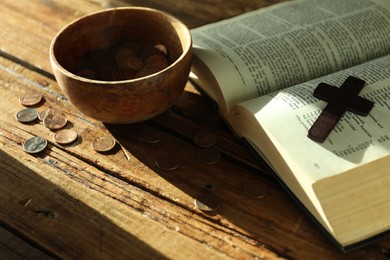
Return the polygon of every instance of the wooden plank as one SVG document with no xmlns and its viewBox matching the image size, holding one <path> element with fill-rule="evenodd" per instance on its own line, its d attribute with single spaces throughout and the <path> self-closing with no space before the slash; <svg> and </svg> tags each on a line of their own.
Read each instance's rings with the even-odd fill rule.
<svg viewBox="0 0 390 260">
<path fill-rule="evenodd" d="M 135 0 L 119 1 L 97 0 L 84 1 L 74 0 L 38 1 L 20 0 L 16 1 L 10 0 L 3 0 L 1 4 L 0 14 L 2 18 L 2 29 L 0 33 L 1 38 L 0 45 L 0 54 L 5 55 L 26 63 L 38 69 L 51 73 L 51 69 L 48 55 L 50 43 L 59 30 L 73 20 L 82 16 L 108 7 L 125 6 L 144 6 L 158 8 L 174 15 L 180 19 L 190 28 L 203 24 L 236 15 L 247 11 L 270 5 L 280 1 L 200 1 L 184 0 L 178 1 L 174 0 L 158 1 L 160 0 L 150 1 Z M 23 35 L 23 39 L 21 42 L 21 35 Z"/>
<path fill-rule="evenodd" d="M 13 112 L 9 112 L 9 108 L 12 105 L 18 105 L 14 103 L 17 99 L 17 97 L 12 95 L 12 91 L 8 96 L 6 91 L 2 91 L 4 94 L 5 100 L 9 100 L 9 103 L 2 103 L 2 111 L 8 111 L 4 114 L 7 121 L 13 123 L 9 125 L 4 121 L 2 124 L 1 135 L 5 139 L 1 150 L 7 152 L 2 159 L 2 165 L 19 165 L 13 162 L 12 158 L 19 158 L 20 161 L 23 162 L 34 169 L 26 172 L 27 169 L 21 168 L 23 169 L 15 168 L 17 169 L 4 168 L 0 172 L 13 173 L 7 177 L 12 178 L 12 179 L 4 179 L 0 182 L 5 186 L 1 189 L 4 193 L 3 198 L 11 197 L 15 200 L 23 200 L 23 205 L 33 205 L 28 201 L 33 197 L 38 197 L 38 205 L 49 203 L 44 201 L 44 198 L 55 198 L 63 204 L 68 205 L 65 207 L 72 211 L 76 211 L 71 207 L 77 207 L 72 204 L 73 199 L 66 197 L 69 194 L 75 196 L 77 201 L 82 199 L 87 201 L 90 195 L 85 198 L 80 193 L 84 194 L 85 190 L 74 183 L 70 184 L 66 180 L 61 178 L 63 176 L 58 176 L 59 179 L 55 181 L 55 185 L 60 185 L 60 188 L 66 190 L 66 194 L 47 194 L 46 189 L 53 190 L 57 190 L 54 186 L 53 188 L 49 185 L 53 182 L 54 174 L 58 175 L 61 173 L 67 177 L 77 178 L 77 182 L 81 183 L 90 189 L 97 190 L 107 195 L 108 200 L 114 198 L 119 201 L 123 202 L 125 200 L 134 201 L 134 192 L 131 187 L 126 188 L 126 183 L 121 183 L 119 185 L 117 180 L 104 173 L 94 170 L 98 167 L 103 169 L 107 172 L 117 172 L 112 167 L 113 163 L 105 164 L 97 161 L 101 158 L 95 154 L 94 155 L 96 165 L 92 166 L 87 165 L 76 158 L 71 157 L 67 152 L 71 154 L 77 152 L 71 147 L 69 149 L 61 148 L 67 150 L 66 152 L 55 146 L 50 147 L 50 152 L 42 158 L 44 161 L 37 161 L 21 152 L 21 143 L 31 135 L 30 133 L 47 137 L 48 133 L 43 133 L 48 131 L 43 129 L 41 125 L 19 125 L 13 118 Z M 152 214 L 156 211 L 163 216 L 168 227 L 175 231 L 175 237 L 168 240 L 173 241 L 175 246 L 185 249 L 192 244 L 187 241 L 184 245 L 177 244 L 176 239 L 185 240 L 176 235 L 178 227 L 175 219 L 180 220 L 184 215 L 187 223 L 191 223 L 187 228 L 184 224 L 184 230 L 191 230 L 193 219 L 193 206 L 189 207 L 191 212 L 182 215 L 180 209 L 176 209 L 175 203 L 171 206 L 171 200 L 176 200 L 176 196 L 171 194 L 169 199 L 155 191 L 153 193 L 157 194 L 166 200 L 166 203 L 156 202 L 156 205 L 152 206 L 146 205 L 146 202 L 154 201 L 155 199 L 149 197 L 152 195 L 145 194 L 137 195 L 138 199 L 136 208 L 136 212 L 141 212 L 143 216 L 151 214 L 151 219 L 160 219 L 163 217 L 159 217 Z M 79 248 L 74 248 L 74 245 L 65 243 L 68 241 L 59 241 L 59 245 L 46 244 L 49 243 L 46 239 L 55 240 L 55 236 L 59 234 L 51 234 L 49 230 L 41 230 L 42 223 L 36 223 L 36 220 L 32 218 L 14 218 L 10 216 L 18 215 L 18 212 L 12 212 L 19 209 L 13 208 L 14 204 L 5 209 L 5 212 L 11 212 L 1 217 L 3 219 L 8 223 L 15 228 L 23 229 L 20 231 L 27 234 L 38 236 L 31 239 L 37 239 L 40 244 L 48 247 L 48 250 L 53 250 L 57 254 L 62 254 L 62 252 L 57 252 L 59 249 L 65 247 L 73 250 L 64 253 L 71 254 L 70 256 L 77 256 L 81 249 Z M 83 209 L 72 214 L 67 212 L 63 213 L 65 219 L 61 219 L 62 222 L 53 224 L 57 229 L 67 231 L 71 224 L 66 221 L 73 221 L 73 215 L 77 213 L 81 215 L 94 215 L 86 209 Z M 210 228 L 210 224 L 206 224 L 206 231 L 197 231 L 197 240 L 202 241 L 202 245 L 210 245 L 203 242 L 209 240 L 211 245 L 216 242 L 213 240 L 214 234 L 208 238 L 204 234 L 212 234 Z M 101 212 L 104 207 L 102 204 L 107 205 L 113 205 L 116 210 L 120 210 L 120 212 L 115 214 L 126 214 L 125 210 L 122 210 L 120 206 L 116 205 L 111 201 L 104 201 L 104 199 L 99 199 L 100 203 L 93 201 L 88 201 Z M 76 231 L 83 227 L 76 225 L 76 230 L 72 230 L 75 234 L 69 234 L 69 230 L 63 235 L 64 239 L 72 241 L 89 241 L 85 237 L 77 238 L 81 235 Z M 9 86 L 13 84 L 20 86 L 26 83 L 22 83 L 27 80 L 20 75 L 18 76 L 11 74 L 8 81 L 2 86 Z M 50 219 L 56 215 L 54 210 L 39 209 L 35 209 L 31 212 L 40 216 L 42 215 Z M 29 179 L 25 181 L 26 185 L 18 189 L 18 187 L 23 184 L 21 177 L 25 178 L 25 174 L 34 176 L 38 174 L 38 178 Z M 153 229 L 153 232 L 145 230 L 142 233 L 148 237 L 147 242 L 153 238 L 149 233 L 155 234 L 157 230 Z M 120 156 L 119 159 L 123 159 L 123 155 L 118 151 L 111 157 Z M 112 230 L 114 236 L 121 231 L 110 227 L 109 230 Z M 17 184 L 13 184 L 12 176 L 16 175 L 18 180 Z M 128 166 L 126 163 L 124 167 L 119 167 L 120 172 L 124 172 Z M 144 166 L 138 164 L 138 174 L 142 173 L 141 168 Z M 45 96 L 47 102 L 53 102 L 57 99 L 51 99 Z M 62 206 L 57 205 L 51 206 L 51 204 L 55 202 L 49 202 L 50 207 L 59 208 Z M 91 233 L 95 230 L 84 230 L 83 233 Z M 191 198 L 185 198 L 189 201 L 188 205 L 193 203 Z M 41 188 L 36 191 L 36 187 L 42 187 L 46 187 L 45 191 Z M 119 221 L 123 226 L 126 221 L 122 219 Z M 178 216 L 172 220 L 171 214 L 173 214 Z M 131 242 L 130 238 L 125 237 L 124 240 Z M 128 221 L 133 220 L 129 213 Z M 199 246 L 192 245 L 193 248 L 199 249 Z M 2 75 L 2 79 L 7 79 L 6 75 Z M 88 131 L 88 135 L 93 135 L 92 131 Z M 82 154 L 78 151 L 78 156 L 82 158 Z M 92 161 L 87 158 L 83 158 L 84 161 Z M 214 255 L 206 250 L 207 255 Z M 83 141 L 87 139 L 84 135 L 82 135 Z M 125 245 L 118 243 L 119 248 Z M 19 194 L 23 194 L 23 198 L 19 198 Z M 26 223 L 33 226 L 25 227 Z M 40 193 L 45 195 L 43 197 L 39 197 Z M 195 223 L 201 223 L 204 221 L 195 221 Z M 225 236 L 224 231 L 219 236 Z M 21 191 L 28 191 L 26 195 Z M 145 210 L 150 208 L 151 213 Z M 157 185 L 160 190 L 162 185 Z M 34 196 L 28 195 L 29 193 L 33 193 Z M 139 222 L 136 226 L 142 226 Z M 243 243 L 238 240 L 237 244 Z M 141 186 L 144 190 L 148 188 Z M 150 226 L 147 222 L 143 224 Z M 79 143 L 76 147 L 82 146 Z M 181 196 L 189 197 L 185 194 Z M 167 213 L 168 208 L 169 209 L 170 214 Z M 134 232 L 133 227 L 131 227 L 132 232 Z M 45 167 L 40 166 L 43 163 Z M 87 127 L 95 128 L 88 125 Z M 71 122 L 75 122 L 72 118 Z M 77 123 L 73 124 L 77 127 Z M 28 182 L 31 186 L 27 186 Z M 106 188 L 110 185 L 110 189 Z M 173 210 L 169 208 L 173 206 Z M 60 197 L 65 195 L 65 198 Z M 4 178 L 8 176 L 1 176 Z M 49 183 L 45 184 L 47 180 Z M 45 240 L 42 241 L 44 236 Z M 136 184 L 140 186 L 140 183 Z M 148 173 L 151 174 L 150 170 Z M 123 204 L 128 204 L 129 202 Z M 102 219 L 101 221 L 105 223 Z M 253 252 L 253 250 L 248 251 Z"/>
<path fill-rule="evenodd" d="M 27 242 L 0 225 L 0 259 L 11 259 L 15 260 L 24 259 L 33 259 L 50 260 L 54 258 L 42 251 L 36 248 L 36 245 L 32 245 Z"/>
<path fill-rule="evenodd" d="M 86 13 L 98 10 L 98 6 L 80 1 L 73 3 L 66 1 L 44 2 L 36 1 L 34 5 L 30 8 L 26 8 L 31 2 L 26 3 L 11 1 L 6 1 L 2 9 L 4 20 L 8 21 L 5 26 L 6 40 L 2 45 L 1 49 L 5 51 L 5 54 L 26 61 L 37 69 L 41 69 L 48 74 L 52 74 L 47 54 L 51 39 L 60 28 L 73 19 Z M 177 108 L 184 105 L 191 109 L 178 109 L 179 114 L 187 110 L 186 116 L 195 122 L 199 123 L 199 119 L 205 114 L 209 115 L 208 120 L 203 122 L 204 126 L 212 125 L 214 130 L 222 125 L 220 120 L 215 120 L 215 110 L 210 109 L 199 111 L 199 109 L 192 109 L 194 104 L 199 102 L 206 103 L 204 99 L 199 96 L 191 95 L 186 94 L 179 102 Z M 222 147 L 225 151 L 225 155 L 237 159 L 242 163 L 255 168 L 260 171 L 255 157 L 231 138 L 231 133 L 226 132 L 221 136 L 228 142 L 221 142 Z M 189 8 L 201 8 L 200 2 L 193 7 L 193 4 L 177 3 L 179 1 L 160 2 L 156 7 L 173 8 L 174 10 L 184 8 L 183 12 Z M 187 138 L 191 138 L 188 134 L 195 135 L 187 129 L 196 129 L 192 127 L 185 129 L 180 129 L 180 125 L 176 125 L 176 134 L 187 135 Z M 138 2 L 127 1 L 126 3 L 116 4 L 111 3 L 112 6 L 135 5 L 142 4 Z M 167 117 L 163 116 L 157 119 L 160 126 L 170 122 L 166 121 Z M 54 19 L 47 14 L 58 10 L 62 10 Z M 25 37 L 24 44 L 19 44 L 19 36 L 22 33 Z M 217 8 L 216 3 L 205 3 L 213 9 Z M 186 89 L 189 93 L 194 92 L 189 84 Z M 27 15 L 26 10 L 34 10 L 33 15 Z M 236 2 L 234 13 L 240 12 Z M 196 111 L 199 113 L 193 116 L 189 116 L 189 112 L 193 114 Z M 42 31 L 42 34 L 35 34 L 35 30 Z M 192 15 L 185 13 L 188 18 Z M 197 108 L 202 107 L 197 104 Z M 153 6 L 157 3 L 151 3 Z M 194 120 L 196 116 L 198 120 Z"/>
<path fill-rule="evenodd" d="M 237 1 L 215 0 L 204 0 L 200 1 L 186 0 L 174 1 L 176 0 L 164 0 L 166 1 L 154 0 L 147 1 L 139 0 L 91 0 L 91 2 L 97 3 L 103 8 L 107 8 L 127 6 L 142 6 L 156 8 L 171 13 L 187 24 L 191 28 L 237 15 L 246 12 L 271 5 L 282 1 L 284 0 L 272 0 L 264 1 L 253 0 Z"/>
<path fill-rule="evenodd" d="M 100 10 L 99 6 L 85 1 L 47 1 L 33 1 L 23 0 L 19 1 L 5 0 L 1 4 L 0 14 L 2 18 L 2 28 L 0 34 L 1 38 L 0 45 L 1 55 L 9 57 L 24 63 L 36 69 L 51 73 L 50 63 L 48 54 L 51 41 L 60 29 L 73 20 L 90 12 Z"/>
<path fill-rule="evenodd" d="M 164 132 L 164 142 L 159 144 L 146 144 L 139 140 L 139 134 L 150 125 L 145 123 L 105 128 L 102 124 L 82 116 L 61 96 L 55 83 L 48 79 L 23 67 L 6 60 L 1 60 L 1 68 L 13 68 L 13 70 L 3 69 L 0 74 L 2 81 L 0 90 L 5 101 L 0 104 L 1 131 L 4 144 L 2 148 L 14 147 L 4 155 L 14 157 L 34 165 L 34 169 L 31 174 L 39 175 L 35 180 L 36 184 L 25 188 L 29 191 L 35 187 L 50 180 L 53 172 L 58 175 L 55 184 L 66 190 L 62 203 L 72 204 L 68 207 L 78 207 L 67 201 L 84 200 L 88 207 L 77 213 L 82 215 L 93 204 L 94 213 L 98 219 L 106 204 L 122 210 L 114 214 L 122 214 L 117 224 L 124 224 L 127 231 L 133 233 L 133 226 L 129 227 L 124 215 L 134 214 L 128 207 L 147 216 L 170 231 L 174 230 L 174 237 L 178 228 L 182 235 L 202 244 L 207 244 L 208 248 L 232 257 L 260 255 L 265 254 L 263 250 L 268 247 L 278 254 L 296 258 L 311 257 L 319 252 L 329 259 L 334 259 L 339 255 L 318 231 L 278 186 L 271 182 L 267 182 L 271 194 L 264 200 L 247 199 L 241 192 L 242 185 L 249 181 L 253 181 L 257 176 L 225 160 L 213 166 L 199 164 L 195 159 L 197 149 L 191 141 L 178 139 L 169 132 Z M 14 120 L 14 114 L 22 107 L 17 103 L 18 93 L 31 89 L 43 92 L 46 102 L 42 107 L 56 107 L 61 109 L 81 136 L 81 142 L 69 147 L 56 146 L 52 141 L 52 133 L 39 124 L 33 125 L 20 124 Z M 215 215 L 207 215 L 194 209 L 193 199 L 202 192 L 203 187 L 211 182 L 216 188 L 216 194 L 223 200 L 223 208 Z M 90 143 L 93 138 L 104 133 L 110 132 L 120 140 L 122 144 L 134 156 L 128 162 L 119 148 L 109 155 L 100 155 L 91 150 Z M 45 170 L 41 168 L 42 161 L 35 161 L 21 151 L 20 144 L 32 134 L 47 138 L 51 144 L 50 150 L 44 157 Z M 160 152 L 173 150 L 182 156 L 182 166 L 176 171 L 162 171 L 155 166 L 155 156 Z M 27 224 L 32 225 L 27 218 L 16 222 L 10 215 L 0 217 L 13 226 L 17 226 L 24 233 L 30 233 L 31 239 L 42 244 L 49 243 L 42 238 L 55 234 L 47 234 L 50 230 L 41 230 L 38 236 L 33 236 L 40 230 L 22 227 Z M 90 202 L 79 191 L 92 190 L 105 196 Z M 68 229 L 70 224 L 65 221 L 55 224 L 57 228 Z M 14 187 L 8 196 L 13 197 L 22 191 Z M 49 250 L 59 250 L 60 246 L 46 245 Z M 3 183 L 8 187 L 12 177 Z M 110 200 L 120 201 L 120 207 Z M 66 236 L 78 239 L 68 232 Z M 62 247 L 67 241 L 59 241 Z M 104 205 L 97 202 L 108 200 Z M 49 197 L 60 196 L 50 193 Z M 181 246 L 189 251 L 186 244 Z M 3 164 L 10 159 L 5 157 Z M 124 237 L 130 241 L 135 238 Z M 91 233 L 95 227 L 90 226 Z M 199 250 L 197 244 L 194 249 Z M 174 241 L 178 238 L 169 238 Z M 24 195 L 25 200 L 30 199 Z"/>
<path fill-rule="evenodd" d="M 206 257 L 221 258 L 223 255 L 211 249 L 207 244 L 201 244 L 162 225 L 146 215 L 133 209 L 117 199 L 107 196 L 103 193 L 104 185 L 99 192 L 96 188 L 86 186 L 63 175 L 77 174 L 75 169 L 65 169 L 60 166 L 62 160 L 68 160 L 57 147 L 52 147 L 48 153 L 37 157 L 33 157 L 19 153 L 20 147 L 13 144 L 8 140 L 2 140 L 1 149 L 1 203 L 4 212 L 0 213 L 0 217 L 15 229 L 25 234 L 61 258 L 84 258 L 93 259 L 110 257 L 114 251 L 119 259 L 131 256 L 136 258 L 141 257 L 167 257 L 172 258 L 197 256 L 202 258 Z M 99 175 L 98 171 L 80 161 L 73 161 L 79 167 L 83 167 L 85 172 L 91 175 Z M 116 186 L 113 194 L 119 194 L 121 198 L 124 192 Z M 110 177 L 104 176 L 105 180 L 100 186 L 110 182 Z M 132 187 L 128 187 L 132 196 L 136 196 Z M 192 247 L 201 248 L 199 252 L 191 251 Z M 29 165 L 24 163 L 29 160 Z"/>
<path fill-rule="evenodd" d="M 261 247 L 248 250 L 248 246 L 253 246 L 236 238 L 231 241 L 225 241 L 227 229 L 223 232 L 211 231 L 215 225 L 213 220 L 205 224 L 202 216 L 194 217 L 193 198 L 183 193 L 177 196 L 174 185 L 165 185 L 158 176 L 160 184 L 153 187 L 156 191 L 151 191 L 141 182 L 133 183 L 144 190 L 136 188 L 105 173 L 116 172 L 112 167 L 113 163 L 106 164 L 98 161 L 105 158 L 94 153 L 95 165 L 91 166 L 82 161 L 93 161 L 83 156 L 78 149 L 88 138 L 82 134 L 83 142 L 68 149 L 51 145 L 48 152 L 41 157 L 35 158 L 23 153 L 20 146 L 23 141 L 33 134 L 48 137 L 41 125 L 21 125 L 13 120 L 13 111 L 9 112 L 9 104 L 15 105 L 16 97 L 3 90 L 5 100 L 11 101 L 2 103 L 1 111 L 8 110 L 3 116 L 10 124 L 5 121 L 1 123 L 1 134 L 3 141 L 1 148 L 3 152 L 1 172 L 8 173 L 2 176 L 2 197 L 6 200 L 1 203 L 8 213 L 1 216 L 9 225 L 23 233 L 31 235 L 31 239 L 42 244 L 57 255 L 65 257 L 78 257 L 84 244 L 74 245 L 70 243 L 77 240 L 92 242 L 88 238 L 101 226 L 108 225 L 107 229 L 112 233 L 108 234 L 109 240 L 120 246 L 125 246 L 109 236 L 120 236 L 121 241 L 133 242 L 134 238 L 127 236 L 108 224 L 117 214 L 121 214 L 121 219 L 114 219 L 121 225 L 126 225 L 135 218 L 132 212 L 128 212 L 127 205 L 132 205 L 143 222 L 136 223 L 136 227 L 153 226 L 144 220 L 145 216 L 153 220 L 158 220 L 159 225 L 164 224 L 164 234 L 172 231 L 174 235 L 166 239 L 187 253 L 180 252 L 180 257 L 189 254 L 199 254 L 189 248 L 197 251 L 205 246 L 201 251 L 208 256 L 216 254 L 210 251 L 209 246 L 218 252 L 222 242 L 228 248 L 233 241 L 237 245 L 233 252 L 223 252 L 231 256 L 247 254 L 252 255 L 256 251 L 264 255 L 264 251 Z M 200 245 L 193 245 L 176 233 L 180 230 L 183 225 L 183 232 L 195 237 L 197 241 L 201 241 Z M 16 83 L 22 85 L 25 78 L 11 74 L 8 81 L 1 86 L 9 86 Z M 43 219 L 56 219 L 57 213 L 59 220 L 46 229 L 45 223 L 39 222 L 30 215 L 37 216 Z M 82 222 L 87 220 L 87 216 L 99 219 L 97 223 L 72 225 L 74 219 L 80 217 Z M 141 234 L 137 234 L 136 239 L 142 238 L 142 234 L 147 237 L 146 241 L 152 240 L 157 228 L 150 231 L 143 229 Z M 134 160 L 138 168 L 137 173 L 153 173 Z M 104 218 L 100 221 L 100 215 L 107 211 L 113 215 L 108 221 Z M 171 256 L 175 250 L 166 245 L 167 255 Z M 116 151 L 112 158 L 118 157 L 124 159 L 121 151 Z M 90 190 L 107 195 L 102 199 L 96 193 L 88 194 Z M 59 230 L 66 233 L 60 236 L 65 240 L 56 240 Z M 125 167 L 118 167 L 118 172 L 124 172 L 129 165 L 125 163 Z M 157 189 L 167 188 L 166 196 Z M 28 206 L 31 215 L 26 214 L 24 205 Z M 129 232 L 134 233 L 134 226 L 129 226 Z M 70 248 L 63 253 L 59 248 Z M 58 229 L 55 233 L 50 227 L 54 226 Z M 52 102 L 50 98 L 45 96 L 47 103 Z M 17 175 L 18 182 L 14 181 L 13 175 Z M 80 207 L 78 201 L 88 206 Z M 90 199 L 91 196 L 98 196 L 98 199 Z M 105 172 L 99 172 L 97 168 L 102 168 Z M 120 177 L 128 182 L 130 178 Z M 244 249 L 240 249 L 239 244 L 243 244 Z M 77 157 L 68 155 L 78 153 Z M 1 79 L 8 79 L 3 74 Z M 157 231 L 157 238 L 162 236 Z M 112 246 L 104 244 L 103 248 Z M 94 135 L 92 130 L 87 134 Z M 154 198 L 154 194 L 162 198 Z M 32 199 L 37 202 L 32 205 Z M 181 208 L 187 208 L 185 213 Z M 18 158 L 18 162 L 11 158 Z M 184 242 L 177 243 L 177 239 Z M 93 207 L 93 212 L 88 207 Z M 204 226 L 199 229 L 198 225 Z M 23 164 L 27 163 L 28 168 Z M 141 247 L 142 251 L 147 250 Z"/>
<path fill-rule="evenodd" d="M 384 249 L 389 248 L 389 239 L 370 247 L 345 256 L 334 249 L 277 185 L 266 180 L 270 190 L 269 196 L 262 200 L 249 199 L 241 194 L 242 185 L 259 177 L 239 164 L 224 159 L 216 165 L 202 165 L 194 159 L 198 148 L 191 142 L 196 128 L 213 125 L 221 138 L 218 145 L 227 155 L 242 149 L 220 125 L 213 116 L 202 118 L 200 101 L 205 102 L 200 97 L 186 94 L 176 103 L 174 108 L 155 120 L 130 126 L 106 127 L 100 123 L 85 117 L 73 108 L 63 96 L 51 76 L 47 53 L 51 39 L 62 26 L 79 15 L 103 8 L 95 3 L 83 1 L 17 1 L 5 0 L 0 13 L 6 22 L 1 43 L 2 55 L 12 60 L 1 59 L 0 65 L 0 92 L 4 101 L 0 105 L 2 156 L 3 185 L 0 190 L 4 194 L 2 203 L 11 211 L 0 212 L 1 218 L 9 225 L 56 254 L 63 257 L 100 256 L 107 254 L 107 250 L 119 250 L 124 256 L 132 250 L 141 254 L 139 248 L 156 257 L 165 256 L 181 258 L 204 251 L 199 257 L 214 257 L 250 258 L 262 256 L 272 258 L 283 256 L 299 259 L 312 259 L 321 254 L 324 259 L 353 258 L 354 256 L 376 258 L 384 257 Z M 39 109 L 49 106 L 59 108 L 65 113 L 74 128 L 79 131 L 81 138 L 75 145 L 64 147 L 52 143 L 52 133 L 39 124 L 23 125 L 14 121 L 14 113 L 23 107 L 17 103 L 18 95 L 29 89 L 43 92 L 46 101 Z M 223 199 L 223 207 L 215 214 L 208 215 L 194 209 L 193 199 L 201 193 L 204 185 L 212 183 L 216 188 L 216 194 Z M 97 154 L 89 147 L 93 138 L 103 134 L 114 134 L 133 156 L 129 162 L 119 147 L 108 155 Z M 42 157 L 27 156 L 20 149 L 20 144 L 30 135 L 40 135 L 50 140 L 49 151 Z M 155 166 L 155 159 L 159 152 L 173 150 L 182 156 L 182 166 L 176 171 L 162 171 Z M 158 127 L 165 135 L 164 142 L 157 144 L 144 144 L 138 136 L 146 127 Z M 172 6 L 159 1 L 168 10 L 182 12 L 180 1 L 168 1 Z M 209 10 L 199 15 L 198 21 L 217 19 Z M 36 204 L 30 204 L 31 193 L 38 199 Z M 169 244 L 166 248 L 158 236 L 165 238 Z M 83 248 L 88 241 L 93 246 L 88 249 Z M 27 68 L 11 61 L 26 63 Z M 19 203 L 31 205 L 27 210 Z M 75 218 L 80 219 L 80 223 L 72 224 Z M 74 245 L 73 241 L 81 241 L 82 245 Z M 177 252 L 179 248 L 185 251 L 184 255 Z M 242 6 L 242 4 L 228 4 L 228 6 Z M 20 34 L 25 36 L 24 41 L 20 41 Z M 102 243 L 97 242 L 103 233 Z M 215 4 L 210 10 L 218 10 Z M 182 13 L 194 17 L 188 11 Z M 22 216 L 16 219 L 12 216 Z"/>
</svg>

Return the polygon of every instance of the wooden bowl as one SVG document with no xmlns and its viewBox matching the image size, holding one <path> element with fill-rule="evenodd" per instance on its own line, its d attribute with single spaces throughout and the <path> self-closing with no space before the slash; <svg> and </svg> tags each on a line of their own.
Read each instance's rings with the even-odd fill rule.
<svg viewBox="0 0 390 260">
<path fill-rule="evenodd" d="M 85 16 L 74 21 L 62 29 L 54 38 L 50 47 L 50 55 L 51 65 L 58 84 L 65 95 L 76 108 L 86 115 L 103 122 L 121 124 L 138 122 L 149 119 L 167 110 L 182 93 L 187 82 L 191 66 L 192 41 L 189 29 L 181 22 L 164 12 L 148 8 L 135 7 L 108 9 Z M 169 66 L 155 73 L 137 78 L 127 79 L 104 80 L 77 75 L 77 71 L 81 65 L 91 53 L 97 50 L 111 50 L 124 42 L 129 41 L 138 41 L 139 45 L 161 44 L 166 47 Z"/>
</svg>

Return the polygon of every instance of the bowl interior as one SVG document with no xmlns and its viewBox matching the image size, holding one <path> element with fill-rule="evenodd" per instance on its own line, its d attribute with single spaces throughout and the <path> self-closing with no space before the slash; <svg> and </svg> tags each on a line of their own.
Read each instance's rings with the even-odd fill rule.
<svg viewBox="0 0 390 260">
<path fill-rule="evenodd" d="M 100 50 L 107 50 L 127 41 L 140 41 L 141 43 L 162 44 L 168 49 L 168 59 L 170 63 L 175 62 L 188 49 L 191 42 L 188 30 L 181 22 L 163 12 L 153 9 L 132 7 L 130 8 L 123 8 L 111 9 L 92 14 L 81 18 L 72 23 L 66 27 L 58 34 L 52 49 L 54 58 L 63 69 L 74 74 L 80 63 L 91 51 Z"/>
</svg>

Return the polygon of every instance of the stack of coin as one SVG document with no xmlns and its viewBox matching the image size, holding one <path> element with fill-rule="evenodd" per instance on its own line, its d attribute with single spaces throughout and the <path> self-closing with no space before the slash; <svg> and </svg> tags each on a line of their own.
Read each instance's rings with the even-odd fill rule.
<svg viewBox="0 0 390 260">
<path fill-rule="evenodd" d="M 81 60 L 77 65 L 77 69 L 75 73 L 79 76 L 95 80 L 112 81 L 116 81 L 127 80 L 146 76 L 157 72 L 169 66 L 167 48 L 161 44 L 151 44 L 135 40 L 132 41 L 126 41 L 116 46 L 106 49 L 94 50 L 89 52 L 86 58 Z"/>
<path fill-rule="evenodd" d="M 52 108 L 48 108 L 43 110 L 39 113 L 38 117 L 43 123 L 45 127 L 51 130 L 57 130 L 63 128 L 67 123 L 67 118 L 57 109 Z"/>
</svg>

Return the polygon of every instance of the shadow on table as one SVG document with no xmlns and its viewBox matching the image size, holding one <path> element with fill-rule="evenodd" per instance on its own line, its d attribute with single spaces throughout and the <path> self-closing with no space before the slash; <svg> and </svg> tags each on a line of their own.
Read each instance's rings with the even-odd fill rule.
<svg viewBox="0 0 390 260">
<path fill-rule="evenodd" d="M 269 247 L 280 255 L 299 259 L 306 258 L 321 254 L 326 258 L 335 259 L 346 256 L 330 242 L 322 232 L 296 204 L 274 179 L 270 179 L 253 169 L 230 157 L 229 152 L 225 153 L 227 146 L 229 150 L 243 149 L 242 144 L 235 139 L 226 127 L 222 128 L 214 122 L 209 124 L 197 118 L 206 113 L 208 118 L 218 117 L 213 110 L 198 112 L 199 100 L 185 101 L 192 98 L 190 93 L 186 93 L 186 97 L 181 97 L 179 106 L 150 121 L 131 125 L 106 125 L 108 130 L 121 144 L 126 149 L 141 162 L 163 179 L 173 185 L 192 198 L 192 201 L 184 201 L 180 198 L 175 197 L 175 203 L 189 212 L 208 220 L 209 225 L 214 226 L 215 234 L 204 233 L 202 240 L 207 241 L 213 237 L 220 237 L 220 243 L 229 246 L 231 242 L 222 238 L 229 235 L 245 243 L 253 244 L 260 249 Z M 222 158 L 217 164 L 208 164 L 200 163 L 197 159 L 197 154 L 200 148 L 193 143 L 193 137 L 199 128 L 213 129 L 219 135 L 223 132 L 215 147 L 221 151 Z M 221 207 L 212 212 L 203 212 L 194 208 L 194 198 L 205 192 L 211 192 L 221 199 Z M 268 188 L 268 195 L 261 199 L 250 198 L 243 194 L 243 185 L 252 182 L 259 182 L 259 187 L 265 184 Z M 156 163 L 157 158 L 163 153 L 174 154 L 180 157 L 181 161 L 180 166 L 172 170 L 161 169 Z M 145 129 L 151 128 L 160 132 L 165 136 L 161 141 L 154 143 L 143 142 L 140 137 Z M 169 190 L 163 190 L 166 184 L 162 182 L 157 184 L 150 184 L 149 188 L 156 194 L 166 199 L 178 196 Z M 365 248 L 364 254 L 377 257 L 383 257 L 380 246 Z M 362 251 L 355 251 L 348 255 L 360 255 Z M 230 138 L 226 138 L 226 132 L 230 133 Z M 212 187 L 211 191 L 206 189 Z M 190 236 L 194 235 L 189 231 Z"/>
<path fill-rule="evenodd" d="M 66 193 L 63 188 L 46 179 L 19 161 L 0 150 L 0 222 L 28 242 L 59 258 L 72 259 L 86 259 L 124 259 L 145 257 L 163 259 L 164 256 L 117 225 L 103 215 L 76 198 Z M 44 155 L 40 155 L 43 157 L 30 159 L 45 161 Z M 87 196 L 91 194 L 80 191 L 80 196 Z M 70 189 L 75 187 L 66 187 Z"/>
<path fill-rule="evenodd" d="M 215 233 L 211 234 L 204 230 L 204 236 L 195 238 L 213 242 L 214 237 L 221 237 L 220 243 L 229 246 L 230 242 L 221 238 L 228 234 L 250 244 L 255 243 L 258 247 L 258 252 L 268 247 L 284 256 L 299 258 L 303 251 L 297 249 L 303 246 L 319 252 L 325 252 L 329 255 L 333 254 L 330 244 L 320 235 L 317 230 L 303 213 L 274 181 L 264 178 L 255 172 L 251 172 L 246 168 L 227 157 L 222 151 L 222 159 L 214 164 L 205 164 L 197 161 L 197 154 L 200 148 L 193 144 L 192 139 L 185 136 L 179 136 L 170 130 L 162 129 L 151 122 L 132 125 L 106 125 L 110 132 L 121 144 L 127 150 L 141 162 L 169 184 L 163 182 L 155 184 L 150 183 L 149 188 L 163 200 L 175 197 L 175 203 L 186 210 L 190 214 L 194 214 L 194 221 L 206 221 L 212 226 Z M 194 200 L 203 193 L 211 193 L 220 199 L 221 205 L 216 211 L 205 212 L 194 207 Z M 259 182 L 259 186 L 265 183 L 269 190 L 267 196 L 262 199 L 249 198 L 243 194 L 243 185 L 252 182 Z M 162 154 L 174 154 L 181 158 L 180 166 L 171 170 L 161 169 L 156 162 Z M 145 143 L 140 138 L 144 129 L 156 128 L 164 133 L 164 139 L 156 143 Z M 190 197 L 191 201 L 183 200 L 188 197 L 172 193 L 170 189 L 164 190 L 170 184 L 174 186 Z M 199 231 L 194 229 L 186 235 L 192 236 Z M 186 229 L 191 229 L 192 224 L 187 223 Z M 216 148 L 222 148 L 217 143 Z M 195 214 L 201 218 L 195 218 Z"/>
</svg>

